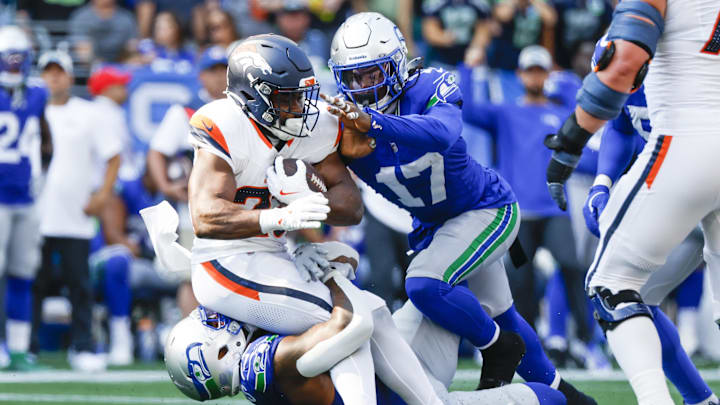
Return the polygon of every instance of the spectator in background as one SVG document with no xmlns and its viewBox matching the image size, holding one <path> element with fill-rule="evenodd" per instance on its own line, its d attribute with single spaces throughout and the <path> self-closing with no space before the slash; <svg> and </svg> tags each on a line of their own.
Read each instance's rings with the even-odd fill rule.
<svg viewBox="0 0 720 405">
<path fill-rule="evenodd" d="M 182 27 L 178 18 L 172 12 L 164 11 L 157 14 L 154 21 L 152 38 L 145 38 L 138 43 L 138 51 L 145 63 L 151 63 L 155 58 L 169 59 L 175 61 L 183 61 L 194 62 L 194 53 L 184 45 L 184 37 Z"/>
<path fill-rule="evenodd" d="M 566 69 L 571 67 L 571 59 L 577 46 L 580 42 L 587 41 L 594 43 L 600 38 L 610 23 L 612 16 L 613 8 L 610 0 L 553 0 L 558 17 L 555 34 L 557 62 L 561 67 Z"/>
<path fill-rule="evenodd" d="M 553 49 L 553 30 L 557 20 L 557 16 L 551 4 L 543 0 L 499 0 L 493 8 L 492 14 L 494 18 L 500 25 L 500 33 L 493 39 L 489 52 L 489 63 L 490 67 L 512 70 L 516 70 L 519 53 L 522 49 L 531 45 L 542 44 L 548 49 Z"/>
<path fill-rule="evenodd" d="M 129 51 L 130 41 L 137 36 L 137 31 L 134 17 L 132 13 L 117 6 L 115 0 L 92 0 L 89 4 L 78 9 L 72 13 L 69 23 L 76 54 L 83 62 L 100 61 L 112 62 L 121 60 Z"/>
<path fill-rule="evenodd" d="M 154 27 L 154 22 L 159 14 L 163 12 L 169 12 L 176 16 L 183 33 L 190 34 L 196 38 L 204 38 L 204 13 L 205 9 L 203 0 L 137 0 L 135 4 L 135 13 L 137 17 L 138 30 L 140 38 L 148 38 L 153 35 Z"/>
<path fill-rule="evenodd" d="M 17 10 L 25 14 L 33 20 L 68 20 L 73 11 L 84 5 L 89 0 L 67 0 L 63 1 L 51 0 L 18 0 L 17 5 Z"/>
<path fill-rule="evenodd" d="M 523 213 L 518 238 L 530 261 L 519 271 L 507 270 L 518 311 L 532 324 L 539 316 L 539 298 L 536 293 L 535 271 L 532 267 L 533 259 L 538 248 L 542 246 L 549 250 L 558 264 L 566 282 L 569 303 L 578 331 L 577 335 L 584 342 L 590 342 L 592 336 L 587 320 L 587 303 L 584 291 L 585 268 L 579 263 L 576 252 L 573 233 L 568 215 L 559 209 L 547 192 L 545 180 L 545 166 L 550 154 L 543 142 L 547 134 L 555 132 L 562 123 L 562 118 L 568 115 L 570 110 L 549 101 L 542 90 L 552 67 L 552 58 L 548 51 L 540 46 L 534 45 L 522 50 L 519 57 L 519 74 L 526 92 L 522 99 L 501 106 L 473 103 L 469 92 L 462 91 L 467 96 L 463 111 L 463 120 L 486 129 L 495 139 L 499 173 L 511 184 Z M 467 80 L 461 80 L 461 85 L 466 85 Z"/>
<path fill-rule="evenodd" d="M 58 52 L 43 59 L 39 67 L 50 92 L 50 101 L 45 113 L 51 129 L 55 150 L 41 198 L 41 232 L 45 239 L 43 247 L 43 264 L 35 285 L 36 296 L 34 325 L 36 334 L 41 320 L 43 298 L 63 284 L 69 289 L 72 310 L 71 330 L 73 347 L 68 356 L 73 369 L 84 371 L 97 371 L 105 368 L 105 358 L 95 353 L 90 333 L 93 299 L 88 260 L 91 239 L 95 233 L 93 217 L 99 214 L 110 198 L 120 165 L 120 158 L 126 133 L 122 133 L 125 124 L 123 118 L 99 102 L 92 103 L 70 95 L 73 81 L 71 60 L 68 54 Z M 90 92 L 101 97 L 121 101 L 124 86 L 129 77 L 101 69 L 90 77 Z"/>
<path fill-rule="evenodd" d="M 190 129 L 189 120 L 193 113 L 203 105 L 213 100 L 223 98 L 226 85 L 227 58 L 225 48 L 218 46 L 207 48 L 198 62 L 199 77 L 202 87 L 192 100 L 185 106 L 179 104 L 171 106 L 166 113 L 151 141 L 147 159 L 147 170 L 158 190 L 174 203 L 187 203 L 188 199 L 187 190 L 189 171 L 179 176 L 173 176 L 171 164 L 182 165 L 184 159 L 189 166 L 192 160 L 192 148 L 187 139 Z M 197 305 L 189 280 L 185 280 L 178 289 L 177 296 L 178 303 L 184 316 L 190 313 Z"/>
<path fill-rule="evenodd" d="M 488 22 L 489 9 L 486 2 L 482 0 L 424 0 L 422 4 L 422 34 L 429 47 L 428 58 L 431 64 L 440 64 L 453 68 L 463 61 L 469 67 L 475 67 L 485 61 L 486 49 L 490 41 L 490 34 Z"/>
<path fill-rule="evenodd" d="M 207 10 L 209 12 L 215 9 L 221 9 L 226 11 L 231 14 L 236 25 L 236 30 L 245 37 L 272 32 L 272 25 L 268 22 L 269 14 L 265 9 L 260 6 L 267 1 L 249 0 L 206 0 Z"/>
<path fill-rule="evenodd" d="M 327 62 L 329 58 L 329 44 L 328 39 L 322 31 L 315 29 L 311 29 L 312 16 L 306 2 L 302 0 L 286 0 L 281 8 L 274 13 L 274 21 L 278 30 L 278 34 L 285 36 L 296 42 L 308 56 L 315 67 L 316 73 L 319 69 L 327 69 Z"/>
<path fill-rule="evenodd" d="M 207 16 L 207 28 L 209 35 L 209 42 L 211 46 L 216 45 L 220 46 L 229 51 L 230 45 L 236 41 L 241 39 L 236 27 L 235 22 L 231 14 L 224 10 L 220 9 L 214 9 L 209 12 Z"/>
</svg>

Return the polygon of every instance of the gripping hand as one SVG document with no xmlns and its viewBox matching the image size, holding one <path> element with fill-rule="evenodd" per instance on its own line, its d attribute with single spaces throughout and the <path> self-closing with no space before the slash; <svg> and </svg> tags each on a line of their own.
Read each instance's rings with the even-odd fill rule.
<svg viewBox="0 0 720 405">
<path fill-rule="evenodd" d="M 603 185 L 595 185 L 590 190 L 586 201 L 583 207 L 583 215 L 587 226 L 591 233 L 600 238 L 598 219 L 607 204 L 609 197 L 609 190 L 607 186 Z"/>
<path fill-rule="evenodd" d="M 259 220 L 260 228 L 262 233 L 267 233 L 278 230 L 292 231 L 300 229 L 313 228 L 320 228 L 321 222 L 327 219 L 327 215 L 330 210 L 329 201 L 320 193 L 312 193 L 312 194 L 299 198 L 282 208 L 276 208 L 261 210 Z"/>
</svg>

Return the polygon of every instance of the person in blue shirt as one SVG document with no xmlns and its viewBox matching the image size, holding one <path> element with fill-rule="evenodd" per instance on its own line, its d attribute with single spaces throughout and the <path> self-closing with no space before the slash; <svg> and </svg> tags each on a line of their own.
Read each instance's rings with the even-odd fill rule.
<svg viewBox="0 0 720 405">
<path fill-rule="evenodd" d="M 543 352 L 536 333 L 515 310 L 502 259 L 515 239 L 520 220 L 516 198 L 508 183 L 494 171 L 481 166 L 467 154 L 465 141 L 460 135 L 462 128 L 462 95 L 453 75 L 440 69 L 409 69 L 404 39 L 395 25 L 379 13 L 361 13 L 348 18 L 336 33 L 332 43 L 330 65 L 343 98 L 324 96 L 330 112 L 341 118 L 343 129 L 340 152 L 358 177 L 391 202 L 409 211 L 413 218 L 413 230 L 409 236 L 410 247 L 418 253 L 409 266 L 405 287 L 410 300 L 424 315 L 444 328 L 467 339 L 481 350 L 483 357 L 482 375 L 479 388 L 498 386 L 509 382 L 521 358 L 517 372 L 527 380 L 539 382 L 556 387 L 565 394 L 571 404 L 592 404 L 596 403 L 561 379 Z M 527 353 L 522 358 L 523 346 L 527 346 Z"/>
<path fill-rule="evenodd" d="M 578 327 L 577 336 L 584 342 L 590 342 L 592 333 L 587 321 L 587 300 L 583 291 L 585 269 L 579 262 L 573 233 L 569 217 L 557 207 L 546 191 L 544 168 L 551 154 L 543 146 L 544 136 L 557 130 L 569 110 L 548 100 L 543 91 L 545 82 L 552 67 L 552 59 L 548 51 L 540 46 L 535 45 L 524 48 L 519 57 L 519 74 L 525 88 L 525 96 L 518 101 L 497 106 L 483 103 L 468 103 L 463 109 L 463 120 L 488 130 L 495 140 L 498 172 L 509 182 L 516 194 L 523 213 L 518 238 L 531 261 L 520 271 L 511 272 L 515 297 L 519 311 L 527 320 L 535 320 L 539 314 L 538 298 L 534 292 L 536 288 L 535 272 L 532 268 L 532 259 L 539 247 L 545 247 L 550 251 L 557 262 L 567 285 L 568 299 L 571 311 Z"/>
<path fill-rule="evenodd" d="M 650 306 L 654 323 L 659 335 L 662 351 L 662 363 L 665 374 L 676 387 L 687 404 L 718 404 L 718 398 L 704 381 L 681 345 L 676 327 L 658 306 L 686 277 L 693 275 L 702 260 L 703 238 L 701 233 L 697 228 L 676 248 L 672 251 L 665 265 L 653 273 L 647 283 L 640 292 L 644 302 Z M 603 131 L 598 158 L 598 165 L 594 185 L 589 191 L 583 211 L 587 227 L 595 236 L 599 237 L 598 218 L 602 213 L 609 198 L 610 189 L 630 166 L 635 157 L 641 152 L 652 130 L 643 85 L 629 97 L 618 117 L 607 123 Z M 606 37 L 602 37 L 597 43 L 591 64 L 596 65 L 606 46 Z M 701 287 L 693 293 L 697 295 L 702 293 Z"/>
<path fill-rule="evenodd" d="M 24 32 L 16 26 L 0 27 L 0 275 L 7 273 L 7 291 L 5 297 L 7 304 L 6 339 L 11 361 L 8 368 L 17 371 L 33 370 L 39 367 L 28 355 L 30 340 L 32 305 L 32 286 L 38 269 L 40 257 L 40 242 L 39 221 L 35 206 L 35 194 L 33 188 L 33 178 L 39 169 L 40 162 L 36 159 L 42 151 L 37 150 L 36 138 L 41 137 L 43 154 L 51 153 L 51 141 L 49 128 L 43 115 L 48 96 L 45 88 L 31 84 L 28 80 L 32 62 L 32 44 Z"/>
</svg>

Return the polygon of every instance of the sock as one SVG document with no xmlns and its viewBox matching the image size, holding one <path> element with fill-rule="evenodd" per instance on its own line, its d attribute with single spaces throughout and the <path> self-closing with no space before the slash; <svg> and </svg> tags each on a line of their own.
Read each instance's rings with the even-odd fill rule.
<svg viewBox="0 0 720 405">
<path fill-rule="evenodd" d="M 104 264 L 104 287 L 106 303 L 109 311 L 112 316 L 121 317 L 129 315 L 130 307 L 130 289 L 129 282 L 130 256 L 123 254 L 110 257 Z"/>
<path fill-rule="evenodd" d="M 32 288 L 33 280 L 20 278 L 8 275 L 6 282 L 6 298 L 5 296 L 7 317 L 6 324 L 6 338 L 9 352 L 26 352 L 29 350 L 32 312 Z"/>
<path fill-rule="evenodd" d="M 373 311 L 373 321 L 374 325 L 373 334 L 370 339 L 372 355 L 377 376 L 385 385 L 399 395 L 409 405 L 443 405 L 433 390 L 423 367 L 408 344 L 398 332 L 388 308 L 384 306 Z"/>
<path fill-rule="evenodd" d="M 496 341 L 499 333 L 498 326 L 486 312 L 472 292 L 466 287 L 462 285 L 452 286 L 442 281 L 424 277 L 412 277 L 407 279 L 405 285 L 408 296 L 416 307 L 427 317 L 444 328 L 458 335 L 467 339 L 474 345 L 482 349 L 486 348 Z"/>
<path fill-rule="evenodd" d="M 622 321 L 612 330 L 607 330 L 607 339 L 618 363 L 625 373 L 638 401 L 638 405 L 674 405 L 669 393 L 662 367 L 662 351 L 659 337 L 652 320 L 645 316 L 639 316 Z"/>
<path fill-rule="evenodd" d="M 132 337 L 129 317 L 125 316 L 122 317 L 112 316 L 109 321 L 110 339 L 111 347 L 123 347 L 132 344 Z"/>
<path fill-rule="evenodd" d="M 699 403 L 705 400 L 713 394 L 710 388 L 704 381 L 684 350 L 680 344 L 679 336 L 673 324 L 657 306 L 651 306 L 654 318 L 654 324 L 657 330 L 659 336 L 662 349 L 662 361 L 663 369 L 669 380 L 673 383 L 680 393 L 686 403 L 691 404 Z"/>
<path fill-rule="evenodd" d="M 330 370 L 330 376 L 337 392 L 342 399 L 345 405 L 376 405 L 375 373 L 374 369 L 372 356 L 369 342 L 365 342 L 359 349 L 349 356 L 334 365 Z"/>
<path fill-rule="evenodd" d="M 532 382 L 524 384 L 530 387 L 537 397 L 540 405 L 564 405 L 568 402 L 565 397 L 561 392 L 546 385 L 537 383 Z"/>
<path fill-rule="evenodd" d="M 568 306 L 564 282 L 561 271 L 556 271 L 547 284 L 546 290 L 547 312 L 549 324 L 549 329 L 548 338 L 555 337 L 567 338 L 567 320 L 569 311 Z"/>
<path fill-rule="evenodd" d="M 536 333 L 512 305 L 506 312 L 494 318 L 498 325 L 504 330 L 512 331 L 520 334 L 524 341 L 526 346 L 526 353 L 516 371 L 521 377 L 530 382 L 539 382 L 556 388 L 560 380 L 559 375 L 554 367 L 547 357 L 543 350 L 538 337 Z"/>
</svg>

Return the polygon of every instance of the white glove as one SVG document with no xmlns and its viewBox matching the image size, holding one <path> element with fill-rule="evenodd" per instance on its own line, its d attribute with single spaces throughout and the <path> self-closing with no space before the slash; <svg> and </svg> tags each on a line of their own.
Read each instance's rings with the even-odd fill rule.
<svg viewBox="0 0 720 405">
<path fill-rule="evenodd" d="M 292 231 L 300 229 L 313 228 L 320 228 L 321 222 L 327 219 L 327 213 L 330 211 L 329 202 L 321 193 L 312 193 L 312 194 L 302 197 L 292 202 L 285 207 L 261 210 L 259 218 L 260 229 L 263 234 L 278 230 Z"/>
<path fill-rule="evenodd" d="M 324 274 L 326 269 L 330 264 L 326 258 L 328 252 L 318 244 L 310 243 L 306 243 L 297 247 L 293 254 L 295 265 L 302 279 L 307 282 L 319 280 Z"/>
<path fill-rule="evenodd" d="M 357 251 L 348 245 L 340 242 L 332 241 L 334 242 L 328 242 L 316 244 L 318 248 L 321 248 L 327 252 L 325 256 L 330 264 L 324 270 L 321 280 L 323 283 L 330 279 L 333 275 L 339 274 L 351 281 L 356 278 L 355 273 L 359 260 L 359 255 Z"/>
<path fill-rule="evenodd" d="M 298 199 L 315 192 L 309 189 L 306 178 L 306 165 L 299 160 L 296 161 L 297 171 L 291 176 L 286 175 L 283 164 L 284 157 L 278 155 L 274 162 L 274 166 L 269 166 L 266 172 L 268 188 L 271 194 L 281 203 L 288 204 Z"/>
</svg>

